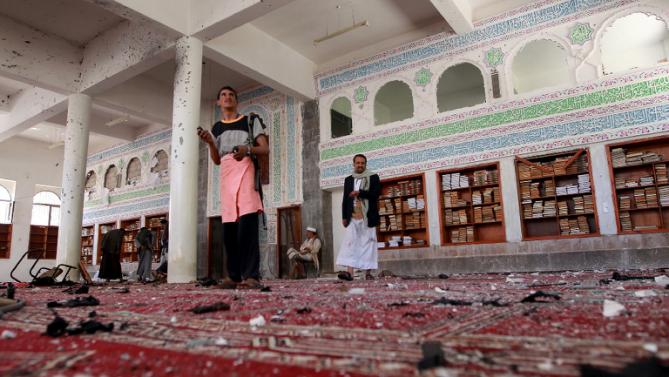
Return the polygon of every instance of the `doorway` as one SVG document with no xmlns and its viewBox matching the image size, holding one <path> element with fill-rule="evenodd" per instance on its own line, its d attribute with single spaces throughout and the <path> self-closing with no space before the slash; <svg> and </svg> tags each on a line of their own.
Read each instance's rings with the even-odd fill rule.
<svg viewBox="0 0 669 377">
<path fill-rule="evenodd" d="M 301 210 L 300 206 L 294 206 L 290 207 L 277 209 L 277 232 L 278 236 L 277 245 L 278 250 L 279 278 L 288 278 L 290 266 L 288 258 L 286 254 L 289 248 L 299 249 L 302 240 L 301 231 Z"/>
</svg>

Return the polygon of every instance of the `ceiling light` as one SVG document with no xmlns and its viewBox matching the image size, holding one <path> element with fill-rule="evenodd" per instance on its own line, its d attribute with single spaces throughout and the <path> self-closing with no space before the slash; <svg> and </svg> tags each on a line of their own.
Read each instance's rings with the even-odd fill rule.
<svg viewBox="0 0 669 377">
<path fill-rule="evenodd" d="M 128 115 L 124 115 L 124 116 L 119 117 L 112 120 L 104 124 L 107 125 L 105 126 L 111 127 L 119 124 L 128 122 L 129 121 L 129 117 Z"/>
<path fill-rule="evenodd" d="M 314 44 L 318 44 L 341 35 L 359 28 L 369 26 L 369 22 L 366 20 L 361 22 L 360 22 L 348 27 L 337 31 L 320 38 L 314 40 L 313 42 Z"/>
</svg>

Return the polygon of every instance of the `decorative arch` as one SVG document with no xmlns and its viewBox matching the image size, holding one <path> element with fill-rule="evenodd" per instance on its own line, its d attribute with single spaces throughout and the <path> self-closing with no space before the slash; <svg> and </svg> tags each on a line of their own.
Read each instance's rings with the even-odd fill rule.
<svg viewBox="0 0 669 377">
<path fill-rule="evenodd" d="M 104 187 L 111 191 L 121 186 L 121 182 L 120 175 L 118 168 L 113 164 L 107 168 L 105 173 L 104 182 Z"/>
<path fill-rule="evenodd" d="M 414 115 L 413 93 L 410 85 L 406 82 L 400 79 L 396 79 L 383 84 L 377 91 L 374 98 L 374 123 L 376 126 L 412 118 Z"/>
<path fill-rule="evenodd" d="M 568 44 L 558 38 L 551 36 L 542 36 L 542 37 L 528 41 L 519 46 L 512 56 L 511 63 L 508 70 L 514 94 L 521 94 L 541 89 L 562 86 L 573 81 L 573 74 L 569 66 L 570 58 L 570 50 Z"/>
<path fill-rule="evenodd" d="M 460 62 L 445 69 L 439 78 L 437 85 L 436 91 L 438 112 L 444 112 L 472 106 L 486 102 L 485 80 L 481 70 L 478 66 L 468 62 Z"/>
<path fill-rule="evenodd" d="M 59 226 L 59 221 L 61 198 L 56 193 L 44 190 L 34 194 L 33 201 L 31 221 L 31 225 L 46 226 Z"/>
<path fill-rule="evenodd" d="M 352 131 L 353 124 L 352 119 L 352 101 L 347 96 L 341 95 L 334 99 L 330 104 L 329 108 L 331 137 L 332 139 L 350 135 Z"/>
<path fill-rule="evenodd" d="M 164 149 L 159 149 L 154 155 L 152 160 L 150 172 L 155 173 L 159 173 L 161 174 L 168 171 L 169 165 L 169 157 L 167 153 Z"/>
<path fill-rule="evenodd" d="M 619 15 L 602 26 L 597 46 L 600 54 L 601 66 L 601 73 L 605 75 L 619 73 L 635 69 L 650 68 L 669 61 L 669 23 L 659 15 L 652 12 L 627 10 L 625 14 Z"/>
<path fill-rule="evenodd" d="M 126 171 L 126 185 L 135 185 L 141 181 L 141 163 L 138 157 L 133 157 L 129 162 Z"/>
</svg>

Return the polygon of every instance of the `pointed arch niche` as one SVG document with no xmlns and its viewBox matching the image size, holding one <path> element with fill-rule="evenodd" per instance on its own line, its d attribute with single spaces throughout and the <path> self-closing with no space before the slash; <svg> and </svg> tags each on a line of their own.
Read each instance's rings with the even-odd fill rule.
<svg viewBox="0 0 669 377">
<path fill-rule="evenodd" d="M 408 84 L 398 80 L 385 83 L 377 92 L 374 101 L 374 125 L 381 125 L 411 118 L 414 116 L 414 108 L 412 91 Z"/>
<path fill-rule="evenodd" d="M 439 112 L 443 112 L 450 111 L 461 108 L 468 107 L 486 102 L 485 93 L 484 80 L 480 69 L 471 63 L 462 63 L 450 67 L 443 72 L 439 79 L 437 86 L 437 103 Z"/>
<path fill-rule="evenodd" d="M 568 65 L 568 54 L 564 47 L 555 41 L 547 39 L 540 39 L 529 42 L 521 48 L 513 60 L 512 67 L 512 78 L 514 91 L 515 95 L 534 91 L 539 89 L 560 86 L 570 83 L 572 75 Z"/>
<path fill-rule="evenodd" d="M 620 17 L 604 30 L 601 41 L 601 54 L 602 70 L 604 75 L 617 73 L 639 68 L 649 68 L 669 61 L 669 32 L 668 25 L 656 15 L 643 13 L 633 13 L 626 16 Z"/>
<path fill-rule="evenodd" d="M 336 138 L 346 136 L 352 134 L 352 112 L 351 101 L 345 97 L 339 97 L 334 100 L 330 109 L 331 131 L 331 138 Z"/>
</svg>

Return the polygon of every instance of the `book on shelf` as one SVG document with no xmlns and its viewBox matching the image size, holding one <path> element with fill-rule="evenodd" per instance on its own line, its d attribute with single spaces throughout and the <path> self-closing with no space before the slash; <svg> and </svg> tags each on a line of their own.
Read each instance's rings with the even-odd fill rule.
<svg viewBox="0 0 669 377">
<path fill-rule="evenodd" d="M 663 160 L 663 155 L 650 151 L 641 151 L 629 152 L 622 148 L 613 148 L 611 151 L 612 164 L 614 168 L 629 166 L 634 166 L 649 163 L 661 161 Z"/>
<path fill-rule="evenodd" d="M 632 225 L 631 218 L 629 212 L 625 211 L 621 212 L 620 213 L 620 221 L 621 227 L 623 231 L 632 231 Z"/>
<path fill-rule="evenodd" d="M 669 186 L 660 186 L 659 188 L 658 186 L 659 201 L 661 206 L 669 206 Z"/>
<path fill-rule="evenodd" d="M 656 181 L 658 185 L 662 184 L 666 184 L 669 183 L 669 177 L 667 174 L 667 169 L 666 164 L 662 163 L 664 164 L 655 164 L 655 169 Z"/>
</svg>

